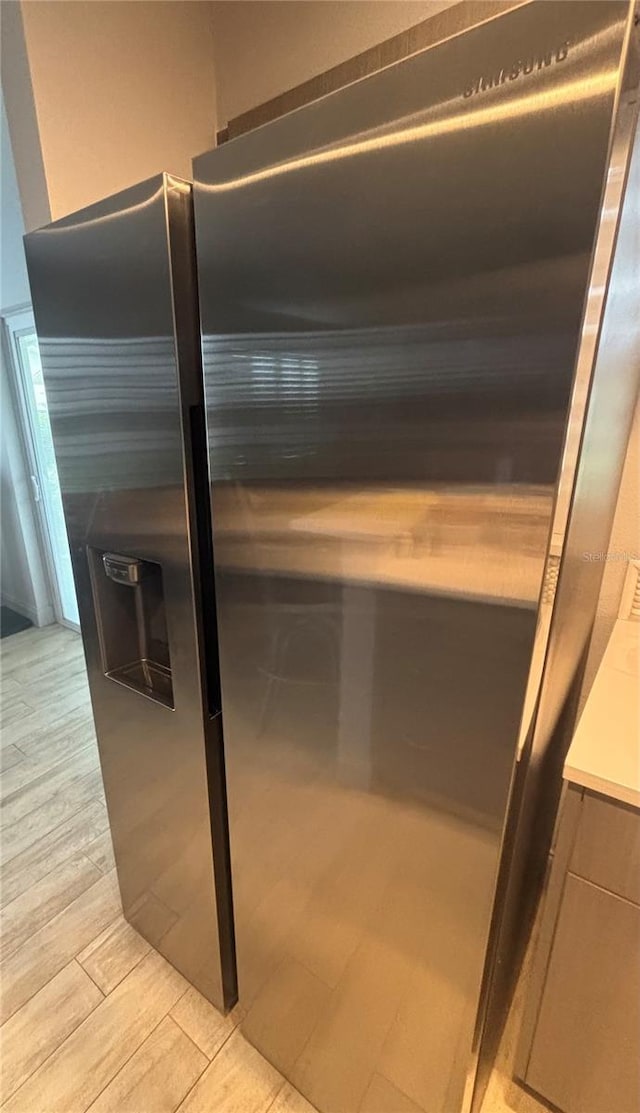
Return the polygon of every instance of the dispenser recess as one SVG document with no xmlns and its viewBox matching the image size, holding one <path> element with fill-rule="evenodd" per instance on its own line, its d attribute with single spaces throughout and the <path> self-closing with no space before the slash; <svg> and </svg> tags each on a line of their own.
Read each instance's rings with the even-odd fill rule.
<svg viewBox="0 0 640 1113">
<path fill-rule="evenodd" d="M 104 674 L 110 679 L 126 686 L 172 709 L 174 705 L 173 689 L 162 570 L 159 563 L 127 555 L 89 549 L 89 555 Z"/>
</svg>

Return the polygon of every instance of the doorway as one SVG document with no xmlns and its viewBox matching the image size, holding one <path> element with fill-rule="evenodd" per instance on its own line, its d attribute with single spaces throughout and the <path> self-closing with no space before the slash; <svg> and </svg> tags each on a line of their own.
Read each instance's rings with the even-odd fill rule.
<svg viewBox="0 0 640 1113">
<path fill-rule="evenodd" d="M 50 582 L 56 621 L 75 630 L 79 630 L 79 617 L 73 577 L 70 552 L 65 523 L 45 389 L 33 313 L 28 307 L 8 314 L 3 318 L 9 368 L 24 445 L 33 498 Z"/>
</svg>

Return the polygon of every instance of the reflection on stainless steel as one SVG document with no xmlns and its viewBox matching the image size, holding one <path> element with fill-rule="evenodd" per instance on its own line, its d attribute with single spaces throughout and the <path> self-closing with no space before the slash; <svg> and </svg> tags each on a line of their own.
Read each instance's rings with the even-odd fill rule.
<svg viewBox="0 0 640 1113">
<path fill-rule="evenodd" d="M 416 123 L 411 118 L 361 133 L 352 141 L 333 144 L 300 157 L 285 160 L 278 164 L 215 183 L 202 183 L 202 190 L 216 194 L 244 188 L 288 174 L 326 166 L 335 162 L 436 139 L 451 133 L 459 135 L 462 130 L 487 127 L 506 122 L 514 123 L 520 116 L 535 115 L 536 119 L 565 105 L 567 100 L 582 101 L 596 99 L 609 92 L 617 77 L 617 69 L 591 75 L 579 74 L 572 80 L 533 95 L 515 96 L 501 103 L 484 104 L 469 111 L 460 111 L 459 95 L 416 117 Z M 564 57 L 552 61 L 565 61 L 568 55 L 562 46 L 555 54 L 563 53 Z"/>
<path fill-rule="evenodd" d="M 602 567 L 589 568 L 585 555 L 607 548 L 626 445 L 637 400 L 640 366 L 640 146 L 638 139 L 638 92 L 640 53 L 637 36 L 624 75 L 590 279 L 554 515 L 548 567 L 553 567 L 553 538 L 564 537 L 562 572 L 558 568 L 557 591 L 563 595 L 556 610 L 548 671 L 555 674 L 552 684 L 547 685 L 537 726 L 538 748 L 544 749 L 588 639 Z M 571 614 L 572 622 L 562 630 L 562 614 Z"/>
<path fill-rule="evenodd" d="M 578 3 L 527 4 L 243 136 L 196 160 L 195 202 L 214 527 L 239 989 L 246 1034 L 322 1111 L 450 1113 L 472 1103 L 486 995 L 482 983 L 562 450 L 629 11 L 627 3 Z M 463 93 L 482 75 L 488 75 L 476 96 Z"/>
<path fill-rule="evenodd" d="M 274 575 L 319 578 L 367 586 L 378 585 L 419 592 L 535 609 L 540 591 L 541 555 L 546 539 L 551 506 L 548 487 L 436 487 L 348 486 L 298 484 L 293 488 L 221 482 L 216 489 L 216 508 L 219 524 L 216 535 L 216 564 L 219 569 L 251 572 L 257 569 Z"/>
<path fill-rule="evenodd" d="M 506 268 L 486 283 L 459 281 L 436 293 L 426 286 L 385 296 L 380 313 L 452 312 L 452 306 L 505 293 L 512 311 L 478 322 L 469 304 L 469 316 L 452 317 L 428 326 L 299 331 L 204 338 L 204 362 L 216 370 L 216 413 L 210 431 L 213 479 L 282 479 L 399 480 L 427 475 L 431 481 L 497 484 L 553 484 L 558 457 L 539 450 L 558 443 L 568 388 L 564 372 L 573 355 L 572 336 L 565 321 L 556 317 L 587 260 L 562 260 L 549 328 L 539 332 L 541 306 L 552 301 L 541 267 Z M 518 307 L 528 283 L 540 287 L 532 321 Z M 328 306 L 333 316 L 371 311 L 370 299 L 361 304 Z M 257 311 L 268 311 L 263 301 Z"/>
<path fill-rule="evenodd" d="M 175 354 L 173 337 L 167 336 L 96 338 L 82 337 L 44 337 L 39 340 L 47 364 L 47 386 L 58 429 L 56 453 L 60 478 L 65 490 L 74 493 L 101 488 L 117 490 L 137 490 L 181 483 L 181 439 L 175 412 Z M 60 250 L 61 236 L 51 243 L 52 253 Z M 88 375 L 87 367 L 95 372 Z"/>
<path fill-rule="evenodd" d="M 580 683 L 603 570 L 602 563 L 588 559 L 591 553 L 607 550 L 627 442 L 638 398 L 640 373 L 640 138 L 638 134 L 638 95 L 640 79 L 640 41 L 629 24 L 626 63 L 621 72 L 608 167 L 590 275 L 545 572 L 548 602 L 542 597 L 521 732 L 522 758 L 515 776 L 499 884 L 502 906 L 494 922 L 492 960 L 487 965 L 488 1031 L 494 1030 L 507 993 L 504 957 L 523 947 L 522 925 L 527 923 L 546 864 L 546 853 L 554 825 L 560 789 L 560 775 L 570 735 L 562 727 L 564 709 L 571 710 Z M 491 1038 L 481 1053 L 481 1076 L 489 1073 L 491 1054 Z"/>
<path fill-rule="evenodd" d="M 195 415 L 202 412 L 195 304 L 186 279 L 193 266 L 191 194 L 186 184 L 163 175 L 26 238 L 28 264 L 52 426 L 72 554 L 94 714 L 124 912 L 128 919 L 213 1002 L 224 1008 L 235 996 L 232 944 L 226 893 L 227 854 L 220 763 L 220 718 L 207 703 L 206 675 L 196 620 L 200 603 L 198 537 L 190 459 Z"/>
</svg>

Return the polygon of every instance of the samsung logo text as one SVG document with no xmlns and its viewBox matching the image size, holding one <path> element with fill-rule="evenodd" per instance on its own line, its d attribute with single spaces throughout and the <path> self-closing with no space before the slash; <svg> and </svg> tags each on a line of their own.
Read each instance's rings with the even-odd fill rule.
<svg viewBox="0 0 640 1113">
<path fill-rule="evenodd" d="M 525 59 L 518 59 L 509 67 L 503 68 L 492 74 L 483 74 L 465 88 L 463 94 L 464 98 L 469 98 L 477 94 L 513 81 L 564 61 L 568 57 L 570 43 L 566 41 L 556 48 L 544 53 L 532 55 Z"/>
</svg>

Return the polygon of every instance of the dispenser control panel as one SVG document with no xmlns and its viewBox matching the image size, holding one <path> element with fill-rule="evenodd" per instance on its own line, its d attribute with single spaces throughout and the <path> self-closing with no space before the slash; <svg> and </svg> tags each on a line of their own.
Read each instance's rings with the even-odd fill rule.
<svg viewBox="0 0 640 1113">
<path fill-rule="evenodd" d="M 108 577 L 115 582 L 135 586 L 139 583 L 142 577 L 142 560 L 112 553 L 104 553 L 102 558 L 105 572 Z"/>
</svg>

